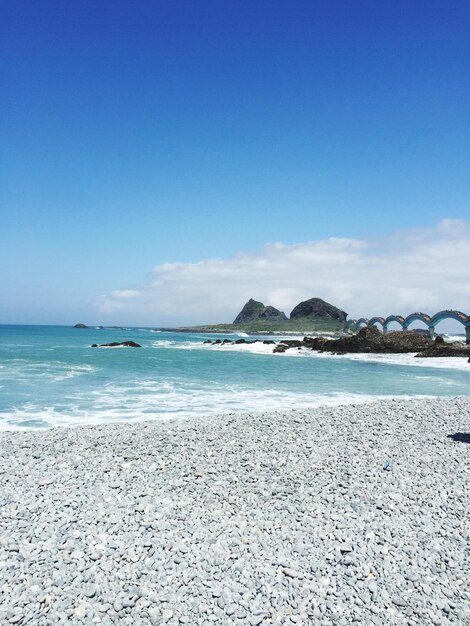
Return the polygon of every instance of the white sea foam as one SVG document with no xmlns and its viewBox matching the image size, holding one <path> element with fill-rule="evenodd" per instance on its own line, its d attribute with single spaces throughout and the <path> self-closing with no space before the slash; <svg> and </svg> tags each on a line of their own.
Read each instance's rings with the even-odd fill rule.
<svg viewBox="0 0 470 626">
<path fill-rule="evenodd" d="M 73 365 L 58 361 L 54 361 L 45 363 L 29 363 L 24 359 L 15 359 L 9 362 L 8 369 L 1 375 L 6 380 L 14 381 L 16 383 L 23 381 L 27 382 L 31 380 L 39 379 L 45 381 L 54 381 L 58 382 L 69 378 L 73 378 L 86 375 L 97 371 L 97 368 L 89 364 Z"/>
<path fill-rule="evenodd" d="M 354 353 L 339 355 L 330 353 L 313 351 L 308 349 L 291 349 L 282 354 L 273 352 L 274 344 L 265 344 L 261 341 L 254 343 L 235 344 L 237 343 L 206 344 L 202 342 L 192 341 L 184 342 L 165 340 L 152 343 L 153 347 L 166 348 L 173 348 L 183 350 L 206 350 L 233 351 L 257 354 L 272 355 L 277 358 L 294 357 L 321 358 L 330 359 L 375 362 L 390 366 L 397 365 L 417 367 L 427 367 L 443 369 L 456 369 L 470 372 L 470 367 L 466 357 L 446 357 L 416 358 L 415 353 L 393 354 L 378 354 Z"/>
<path fill-rule="evenodd" d="M 467 357 L 441 357 L 421 358 L 415 357 L 415 353 L 393 354 L 374 354 L 358 353 L 342 355 L 337 355 L 329 353 L 320 353 L 304 349 L 295 354 L 292 350 L 292 356 L 303 356 L 313 358 L 343 359 L 356 361 L 375 362 L 387 365 L 398 365 L 416 367 L 422 367 L 444 369 L 456 369 L 466 371 L 470 373 L 470 368 Z"/>
<path fill-rule="evenodd" d="M 456 342 L 465 343 L 466 338 L 465 335 L 461 334 L 444 334 L 443 337 L 445 341 L 451 343 Z"/>
<path fill-rule="evenodd" d="M 94 372 L 98 369 L 90 365 L 76 365 L 74 366 L 70 366 L 62 373 L 57 375 L 53 378 L 55 381 L 59 381 L 64 380 L 69 378 L 73 378 Z"/>
<path fill-rule="evenodd" d="M 103 389 L 94 393 L 94 400 L 88 404 L 88 409 L 75 408 L 66 412 L 61 412 L 52 407 L 40 407 L 31 402 L 19 409 L 15 408 L 10 411 L 1 413 L 0 430 L 9 430 L 57 426 L 70 427 L 78 425 L 92 425 L 109 423 L 145 421 L 151 419 L 162 420 L 172 418 L 202 417 L 206 415 L 266 411 L 280 411 L 295 408 L 357 404 L 363 404 L 373 401 L 398 397 L 402 398 L 433 397 L 431 396 L 404 396 L 339 393 L 323 394 L 291 392 L 273 389 L 249 390 L 223 386 L 218 388 L 183 390 L 168 383 L 158 384 L 147 381 L 142 385 L 146 387 L 146 394 L 135 394 L 135 387 L 120 387 L 113 385 L 108 385 Z"/>
</svg>

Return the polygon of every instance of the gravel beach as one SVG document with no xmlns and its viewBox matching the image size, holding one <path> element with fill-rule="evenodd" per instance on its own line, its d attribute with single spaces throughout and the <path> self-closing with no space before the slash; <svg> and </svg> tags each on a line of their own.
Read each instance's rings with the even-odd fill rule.
<svg viewBox="0 0 470 626">
<path fill-rule="evenodd" d="M 0 433 L 0 624 L 155 625 L 313 625 L 374 624 L 438 625 L 470 623 L 467 543 L 470 398 L 392 400 L 367 404 L 248 414 L 235 414 L 199 419 Z"/>
</svg>

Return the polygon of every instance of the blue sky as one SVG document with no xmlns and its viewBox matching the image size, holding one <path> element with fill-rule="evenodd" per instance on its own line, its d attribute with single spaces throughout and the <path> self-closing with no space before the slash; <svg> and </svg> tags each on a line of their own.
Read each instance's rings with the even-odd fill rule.
<svg viewBox="0 0 470 626">
<path fill-rule="evenodd" d="M 436 227 L 444 219 L 470 220 L 470 37 L 470 2 L 418 1 L 197 1 L 7 1 L 2 2 L 0 49 L 0 219 L 2 283 L 0 322 L 71 323 L 78 320 L 132 323 L 168 323 L 172 311 L 160 312 L 157 284 L 151 311 L 97 308 L 97 298 L 119 290 L 140 289 L 153 280 L 152 268 L 171 262 L 189 264 L 261 250 L 266 243 L 281 242 L 288 245 L 334 237 L 372 241 L 403 229 Z M 228 292 L 231 299 L 245 296 L 240 292 Z"/>
</svg>

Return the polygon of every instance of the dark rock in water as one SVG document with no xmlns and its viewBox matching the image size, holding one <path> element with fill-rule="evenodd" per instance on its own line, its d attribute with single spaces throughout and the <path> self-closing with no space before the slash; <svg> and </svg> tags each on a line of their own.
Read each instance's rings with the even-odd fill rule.
<svg viewBox="0 0 470 626">
<path fill-rule="evenodd" d="M 271 344 L 275 344 L 275 341 L 273 340 L 265 340 L 264 339 L 263 344 L 267 345 Z"/>
<path fill-rule="evenodd" d="M 216 340 L 212 343 L 216 344 L 220 344 L 223 342 L 219 339 Z"/>
<path fill-rule="evenodd" d="M 334 340 L 325 340 L 321 344 L 320 350 L 337 353 L 402 353 L 417 352 L 430 347 L 433 344 L 429 337 L 413 331 L 403 331 L 391 332 L 383 335 L 375 326 L 362 328 L 357 335 L 344 337 Z"/>
<path fill-rule="evenodd" d="M 233 341 L 228 339 L 224 339 L 223 342 L 223 344 L 232 344 L 233 342 Z"/>
<path fill-rule="evenodd" d="M 82 323 L 78 323 L 74 325 L 73 328 L 84 329 L 90 328 L 88 326 Z"/>
<path fill-rule="evenodd" d="M 460 342 L 446 343 L 442 337 L 438 336 L 431 345 L 417 354 L 416 357 L 470 357 L 470 347 Z"/>
<path fill-rule="evenodd" d="M 233 322 L 234 324 L 238 324 L 250 322 L 256 320 L 274 321 L 279 320 L 288 320 L 285 314 L 271 306 L 266 306 L 261 302 L 250 299 L 244 306 Z"/>
<path fill-rule="evenodd" d="M 212 340 L 208 340 L 210 339 L 206 340 L 202 343 L 207 344 L 212 344 Z"/>
<path fill-rule="evenodd" d="M 305 337 L 301 340 L 283 340 L 275 346 L 273 353 L 283 353 L 290 349 L 299 349 L 304 348 L 324 352 L 331 352 L 336 354 L 357 353 L 417 353 L 416 357 L 435 357 L 442 356 L 463 357 L 470 357 L 470 346 L 457 342 L 450 344 L 446 343 L 442 337 L 437 337 L 433 342 L 427 333 L 411 331 L 399 331 L 382 334 L 376 326 L 369 326 L 361 329 L 356 335 L 343 337 L 334 340 L 323 337 Z M 272 343 L 270 340 L 263 343 Z"/>
<path fill-rule="evenodd" d="M 305 347 L 314 350 L 321 350 L 325 342 L 329 341 L 327 338 L 323 337 L 304 337 L 303 342 Z"/>
<path fill-rule="evenodd" d="M 276 346 L 273 350 L 273 353 L 282 353 L 286 352 L 289 348 L 289 346 L 283 343 L 281 343 L 277 345 Z"/>
<path fill-rule="evenodd" d="M 243 344 L 247 343 L 245 339 L 239 339 L 235 341 L 235 344 Z"/>
<path fill-rule="evenodd" d="M 305 343 L 301 340 L 282 340 L 282 342 L 278 345 L 285 345 L 289 348 L 299 347 L 303 347 Z"/>
<path fill-rule="evenodd" d="M 143 346 L 133 341 L 125 341 L 123 342 L 114 342 L 103 344 L 92 344 L 91 348 L 92 347 L 121 347 L 119 346 L 128 347 L 139 348 Z"/>
<path fill-rule="evenodd" d="M 290 315 L 291 320 L 304 318 L 313 319 L 323 318 L 324 319 L 331 319 L 346 322 L 347 313 L 319 298 L 312 298 L 298 304 L 292 311 Z"/>
</svg>

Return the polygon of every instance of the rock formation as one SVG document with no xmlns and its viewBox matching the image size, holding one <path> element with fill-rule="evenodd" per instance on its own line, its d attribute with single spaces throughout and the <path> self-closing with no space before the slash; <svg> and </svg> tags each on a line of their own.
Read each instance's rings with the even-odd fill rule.
<svg viewBox="0 0 470 626">
<path fill-rule="evenodd" d="M 76 323 L 73 328 L 81 329 L 85 329 L 89 328 L 88 326 L 82 323 Z"/>
<path fill-rule="evenodd" d="M 455 357 L 470 356 L 470 346 L 464 344 L 460 342 L 446 343 L 442 337 L 438 336 L 431 345 L 416 355 L 418 357 Z"/>
<path fill-rule="evenodd" d="M 290 320 L 299 319 L 316 319 L 320 318 L 337 320 L 342 322 L 346 321 L 347 313 L 319 298 L 312 298 L 298 304 L 292 311 L 290 315 Z"/>
<path fill-rule="evenodd" d="M 282 340 L 273 351 L 279 353 L 294 348 L 305 348 L 325 352 L 331 352 L 336 354 L 355 353 L 402 353 L 419 352 L 430 348 L 433 344 L 429 337 L 413 331 L 403 331 L 393 332 L 383 335 L 376 326 L 361 328 L 357 335 L 342 337 L 338 339 L 330 340 L 323 337 L 314 338 L 306 337 L 302 340 Z"/>
<path fill-rule="evenodd" d="M 284 321 L 288 319 L 285 314 L 271 306 L 266 306 L 261 302 L 250 299 L 244 306 L 233 322 L 235 324 L 240 324 L 250 322 L 257 320 L 275 321 L 282 320 Z"/>
<path fill-rule="evenodd" d="M 264 309 L 259 315 L 259 319 L 271 321 L 278 320 L 284 320 L 284 321 L 288 319 L 286 315 L 281 311 L 272 306 L 268 305 Z"/>
<path fill-rule="evenodd" d="M 138 348 L 142 347 L 141 345 L 133 341 L 125 341 L 123 342 L 114 342 L 103 344 L 92 344 L 91 348 L 102 347 L 129 347 Z"/>
<path fill-rule="evenodd" d="M 345 337 L 335 340 L 324 342 L 321 348 L 322 351 L 329 351 L 337 353 L 349 353 L 353 352 L 362 353 L 404 353 L 417 352 L 426 349 L 432 345 L 432 341 L 428 336 L 412 331 L 399 331 L 383 334 L 374 326 L 362 328 L 357 335 Z"/>
</svg>

